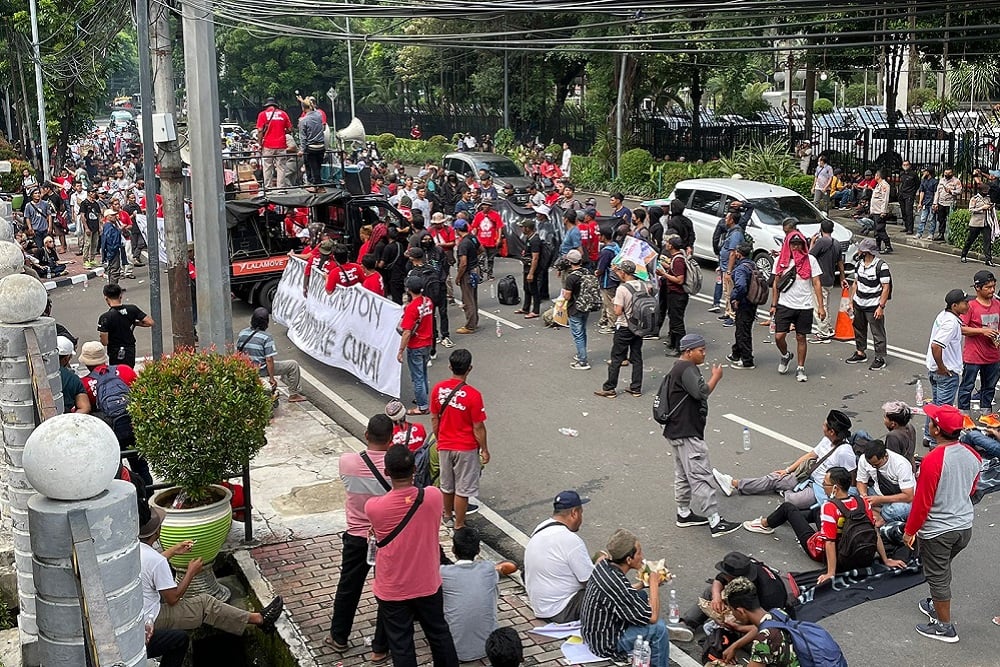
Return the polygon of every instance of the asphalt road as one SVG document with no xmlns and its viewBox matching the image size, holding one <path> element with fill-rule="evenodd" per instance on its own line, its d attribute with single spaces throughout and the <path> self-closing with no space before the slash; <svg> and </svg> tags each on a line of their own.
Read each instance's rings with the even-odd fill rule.
<svg viewBox="0 0 1000 667">
<path fill-rule="evenodd" d="M 574 349 L 568 330 L 544 329 L 540 320 L 525 321 L 491 297 L 489 284 L 480 289 L 481 330 L 473 335 L 452 337 L 475 355 L 470 382 L 485 394 L 492 459 L 482 478 L 481 499 L 510 525 L 506 548 L 515 549 L 518 532 L 528 532 L 551 511 L 551 498 L 563 488 L 575 488 L 590 498 L 581 534 L 593 552 L 599 549 L 616 527 L 627 527 L 639 534 L 649 558 L 666 557 L 682 605 L 694 599 L 713 572 L 711 566 L 730 550 L 742 550 L 781 569 L 795 571 L 814 569 L 786 527 L 767 537 L 740 531 L 712 540 L 707 529 L 675 527 L 672 482 L 673 461 L 651 416 L 651 398 L 672 361 L 663 355 L 660 341 L 645 341 L 644 396 L 636 399 L 626 393 L 613 400 L 593 396 L 604 379 L 611 337 L 598 335 L 592 320 L 589 341 L 592 371 L 571 370 Z M 761 475 L 788 463 L 819 440 L 822 420 L 832 407 L 846 411 L 860 428 L 883 434 L 880 405 L 891 398 L 914 402 L 914 382 L 925 375 L 922 361 L 931 324 L 949 288 L 968 288 L 978 264 L 961 265 L 954 256 L 897 245 L 897 254 L 887 257 L 894 276 L 894 295 L 887 313 L 890 350 L 887 370 L 869 373 L 866 366 L 844 364 L 852 345 L 843 343 L 809 346 L 807 384 L 776 374 L 777 353 L 764 327 L 754 327 L 757 370 L 728 370 L 711 399 L 707 438 L 714 466 L 738 476 Z M 995 564 L 997 498 L 988 496 L 977 508 L 973 542 L 955 563 L 953 615 L 963 641 L 953 646 L 917 636 L 912 625 L 924 621 L 915 604 L 928 593 L 925 586 L 854 608 L 822 621 L 840 642 L 851 664 L 986 666 L 998 664 L 990 618 L 1000 612 L 993 593 L 997 576 Z M 305 394 L 356 434 L 364 430 L 358 420 L 381 410 L 387 398 L 361 385 L 351 376 L 303 357 L 275 324 L 280 358 L 298 358 L 305 372 Z M 105 308 L 98 280 L 85 289 L 76 285 L 53 292 L 54 316 L 84 340 L 96 339 L 96 318 Z M 686 319 L 688 331 L 700 331 L 708 340 L 708 362 L 720 362 L 728 352 L 734 335 L 706 310 L 710 302 L 712 267 L 706 266 L 704 292 L 691 300 Z M 735 520 L 754 518 L 775 508 L 779 497 L 719 497 L 723 516 Z M 148 277 L 143 267 L 135 281 L 125 281 L 128 301 L 148 306 Z M 446 353 L 428 370 L 432 383 L 448 377 Z M 244 327 L 250 308 L 234 301 L 234 330 Z M 501 258 L 496 273 L 520 276 L 521 264 Z M 744 424 L 751 426 L 752 452 L 743 453 L 740 432 Z M 150 333 L 139 332 L 140 354 L 150 351 Z M 403 401 L 408 403 L 413 396 L 404 370 Z M 566 437 L 557 431 L 564 426 L 579 430 L 579 437 Z M 452 323 L 460 322 L 460 310 L 452 305 Z M 495 336 L 495 318 L 500 318 L 502 335 Z"/>
</svg>

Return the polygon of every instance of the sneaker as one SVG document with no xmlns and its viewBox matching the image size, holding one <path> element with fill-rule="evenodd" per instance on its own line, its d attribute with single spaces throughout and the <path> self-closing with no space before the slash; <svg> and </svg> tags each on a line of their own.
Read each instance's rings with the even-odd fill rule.
<svg viewBox="0 0 1000 667">
<path fill-rule="evenodd" d="M 844 363 L 850 364 L 854 364 L 863 363 L 867 361 L 867 355 L 859 353 L 856 350 L 852 355 L 852 356 L 846 359 Z"/>
<path fill-rule="evenodd" d="M 452 517 L 447 517 L 449 518 L 444 518 L 443 517 L 442 522 L 444 526 L 450 528 L 454 528 L 454 518 Z"/>
<path fill-rule="evenodd" d="M 738 360 L 730 364 L 730 367 L 734 369 L 751 369 L 755 368 L 755 364 L 751 363 L 747 364 L 741 360 Z"/>
<path fill-rule="evenodd" d="M 602 390 L 600 391 L 595 391 L 594 394 L 596 396 L 608 398 L 614 398 L 617 396 L 617 392 L 614 390 Z"/>
<path fill-rule="evenodd" d="M 446 336 L 447 337 L 443 337 L 441 341 L 441 345 L 446 348 L 453 348 L 455 345 L 453 341 L 448 337 Z"/>
<path fill-rule="evenodd" d="M 464 335 L 474 333 L 474 330 L 466 327 L 460 327 L 460 328 L 456 330 L 456 333 Z"/>
<path fill-rule="evenodd" d="M 919 610 L 926 615 L 931 622 L 935 622 L 938 621 L 936 610 L 933 604 L 932 599 L 928 597 L 920 601 L 918 605 Z"/>
<path fill-rule="evenodd" d="M 774 529 L 763 525 L 763 516 L 756 519 L 742 522 L 742 527 L 749 532 L 769 535 L 774 533 Z"/>
<path fill-rule="evenodd" d="M 947 643 L 956 643 L 960 640 L 953 623 L 943 623 L 932 619 L 928 624 L 919 624 L 915 626 L 916 631 L 923 636 Z"/>
<path fill-rule="evenodd" d="M 466 515 L 475 514 L 479 512 L 480 506 L 477 504 L 472 503 L 468 503 L 466 511 Z"/>
<path fill-rule="evenodd" d="M 796 368 L 796 381 L 801 382 L 808 382 L 808 377 L 805 371 L 804 367 L 800 366 Z"/>
<path fill-rule="evenodd" d="M 726 355 L 725 359 L 730 362 L 733 363 L 741 360 L 740 359 L 740 358 L 735 356 L 735 355 L 731 353 Z"/>
<path fill-rule="evenodd" d="M 685 625 L 677 624 L 668 624 L 667 627 L 669 638 L 672 641 L 689 642 L 693 641 L 694 635 L 692 630 Z"/>
<path fill-rule="evenodd" d="M 872 363 L 869 367 L 869 371 L 876 371 L 886 369 L 887 365 L 883 357 L 876 357 Z"/>
<path fill-rule="evenodd" d="M 737 522 L 731 522 L 721 518 L 716 525 L 711 527 L 711 537 L 714 538 L 736 531 L 741 527 L 741 524 Z"/>
<path fill-rule="evenodd" d="M 714 313 L 718 313 L 722 310 L 720 305 L 713 305 L 706 310 L 709 312 Z"/>
<path fill-rule="evenodd" d="M 727 497 L 732 495 L 734 488 L 732 484 L 733 480 L 732 476 L 721 472 L 713 467 L 712 473 L 721 490 Z"/>
<path fill-rule="evenodd" d="M 724 327 L 734 327 L 735 325 L 735 321 L 731 318 L 726 318 L 722 323 L 723 328 Z"/>
<path fill-rule="evenodd" d="M 647 335 L 643 336 L 643 340 L 657 340 L 661 337 L 660 336 L 656 334 L 649 334 L 651 335 Z"/>
<path fill-rule="evenodd" d="M 431 361 L 436 360 L 437 356 L 437 354 L 436 350 L 435 350 L 430 353 L 429 358 Z"/>
<path fill-rule="evenodd" d="M 815 335 L 809 338 L 808 341 L 811 344 L 828 344 L 832 342 L 832 335 L 831 337 Z"/>
<path fill-rule="evenodd" d="M 578 370 L 589 370 L 592 368 L 587 361 L 575 361 L 569 366 L 573 369 Z"/>
<path fill-rule="evenodd" d="M 665 347 L 665 356 L 670 357 L 680 357 L 680 352 L 678 349 L 671 347 Z"/>
<path fill-rule="evenodd" d="M 598 329 L 598 333 L 602 335 L 610 335 L 614 333 L 614 329 L 609 327 L 599 327 Z"/>
<path fill-rule="evenodd" d="M 787 354 L 781 355 L 778 366 L 778 372 L 783 375 L 787 373 L 789 365 L 794 356 L 794 354 L 790 350 Z"/>
<path fill-rule="evenodd" d="M 717 319 L 722 320 L 724 320 L 731 319 L 729 315 L 728 314 L 725 314 L 718 316 Z"/>
<path fill-rule="evenodd" d="M 676 517 L 676 525 L 679 527 L 687 527 L 707 525 L 708 521 L 707 517 L 701 516 L 691 512 L 687 517 L 683 517 L 678 513 Z"/>
</svg>

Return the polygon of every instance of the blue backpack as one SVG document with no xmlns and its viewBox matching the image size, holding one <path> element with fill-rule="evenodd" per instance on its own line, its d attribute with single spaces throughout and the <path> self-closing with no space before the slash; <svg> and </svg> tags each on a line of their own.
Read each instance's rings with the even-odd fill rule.
<svg viewBox="0 0 1000 667">
<path fill-rule="evenodd" d="M 787 633 L 790 637 L 801 667 L 847 667 L 848 664 L 839 646 L 829 632 L 817 624 L 805 621 L 791 620 L 786 613 L 780 609 L 771 609 L 770 613 L 773 620 L 767 620 L 760 624 L 760 629 L 778 629 Z"/>
<path fill-rule="evenodd" d="M 117 366 L 108 366 L 104 371 L 96 374 L 96 383 L 95 394 L 97 407 L 105 416 L 108 421 L 113 422 L 128 414 L 130 391 L 129 386 L 117 375 Z"/>
</svg>

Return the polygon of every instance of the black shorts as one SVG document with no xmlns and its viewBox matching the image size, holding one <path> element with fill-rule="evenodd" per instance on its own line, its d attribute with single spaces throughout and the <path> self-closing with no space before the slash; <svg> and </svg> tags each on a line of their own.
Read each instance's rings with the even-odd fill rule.
<svg viewBox="0 0 1000 667">
<path fill-rule="evenodd" d="M 776 309 L 774 321 L 775 321 L 775 333 L 788 333 L 793 325 L 796 335 L 807 335 L 812 333 L 813 315 L 813 309 L 793 309 L 779 304 Z"/>
</svg>

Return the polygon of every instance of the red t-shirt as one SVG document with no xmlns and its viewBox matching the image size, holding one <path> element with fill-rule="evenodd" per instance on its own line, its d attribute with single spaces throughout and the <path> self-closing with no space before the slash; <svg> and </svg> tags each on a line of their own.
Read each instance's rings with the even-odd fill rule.
<svg viewBox="0 0 1000 667">
<path fill-rule="evenodd" d="M 455 243 L 455 234 L 453 228 L 445 226 L 439 226 L 432 225 L 429 232 L 437 246 L 442 246 Z M 445 250 L 452 250 L 449 248 Z"/>
<path fill-rule="evenodd" d="M 670 260 L 668 272 L 671 276 L 683 278 L 682 280 L 686 278 L 687 266 L 683 253 L 679 252 Z M 666 280 L 667 286 L 667 292 L 679 294 L 684 293 L 684 287 L 683 282 L 678 284 Z"/>
<path fill-rule="evenodd" d="M 442 405 L 460 381 L 454 377 L 436 384 L 431 392 L 430 401 L 431 414 L 440 416 L 438 431 L 438 451 L 452 450 L 467 451 L 478 449 L 478 442 L 474 436 L 473 425 L 486 421 L 486 414 L 481 393 L 470 385 L 466 384 L 456 393 L 449 404 L 448 409 L 444 410 Z"/>
<path fill-rule="evenodd" d="M 276 149 L 285 149 L 287 145 L 285 134 L 292 130 L 292 124 L 287 114 L 282 110 L 275 107 L 268 107 L 260 112 L 257 119 L 256 128 L 262 132 L 266 127 L 261 144 L 263 148 Z"/>
<path fill-rule="evenodd" d="M 439 530 L 443 507 L 442 493 L 432 486 L 424 488 L 423 501 L 402 531 L 387 545 L 377 550 L 373 592 L 378 599 L 396 601 L 427 597 L 437 592 L 441 588 Z M 378 541 L 386 538 L 401 522 L 416 499 L 419 489 L 411 486 L 392 490 L 383 496 L 370 498 L 365 505 L 365 512 Z"/>
<path fill-rule="evenodd" d="M 393 432 L 392 445 L 407 445 L 410 450 L 414 452 L 420 448 L 426 439 L 426 429 L 422 424 L 406 422 L 403 424 L 399 423 L 395 423 Z M 409 441 L 407 444 L 407 431 L 409 431 Z"/>
<path fill-rule="evenodd" d="M 383 280 L 381 274 L 374 270 L 373 272 L 362 280 L 362 287 L 371 291 L 380 296 L 385 296 L 385 292 Z"/>
<path fill-rule="evenodd" d="M 503 222 L 499 213 L 491 210 L 490 212 L 480 211 L 475 215 L 472 226 L 472 232 L 479 240 L 484 247 L 489 248 L 495 247 L 499 244 Z"/>
<path fill-rule="evenodd" d="M 361 282 L 363 275 L 363 267 L 358 264 L 349 262 L 344 264 L 338 264 L 334 261 L 330 261 L 326 266 L 328 272 L 326 284 L 326 291 L 331 294 L 335 288 L 339 286 L 348 287 Z"/>
<path fill-rule="evenodd" d="M 581 246 L 587 253 L 588 260 L 597 261 L 599 254 L 599 229 L 595 220 L 590 222 L 582 222 L 578 224 L 581 240 Z"/>
<path fill-rule="evenodd" d="M 961 318 L 963 326 L 975 328 L 984 328 L 996 331 L 1000 328 L 1000 300 L 994 297 L 988 307 L 983 305 L 976 299 L 972 299 L 969 303 L 969 309 Z M 989 337 L 978 335 L 965 336 L 963 355 L 963 362 L 971 364 L 991 364 L 1000 361 L 1000 349 L 994 346 Z"/>
<path fill-rule="evenodd" d="M 820 562 L 824 562 L 826 557 L 825 552 L 825 544 L 829 541 L 835 541 L 839 535 L 844 521 L 836 504 L 828 500 L 823 505 L 821 509 L 820 530 L 811 537 L 807 543 L 810 557 Z M 857 509 L 859 500 L 856 496 L 851 496 L 841 501 L 848 510 Z M 863 499 L 864 509 L 870 520 L 874 521 L 870 504 L 867 499 Z"/>
<path fill-rule="evenodd" d="M 108 367 L 106 363 L 94 368 L 90 374 L 81 379 L 92 405 L 96 406 L 96 397 L 97 375 Z M 116 374 L 126 385 L 131 386 L 138 376 L 131 367 L 123 364 L 119 364 L 114 366 Z"/>
<path fill-rule="evenodd" d="M 407 344 L 407 349 L 415 349 L 432 346 L 433 342 L 433 317 L 434 309 L 433 302 L 428 298 L 421 295 L 409 302 L 404 309 L 401 325 L 402 330 L 412 332 Z"/>
</svg>

